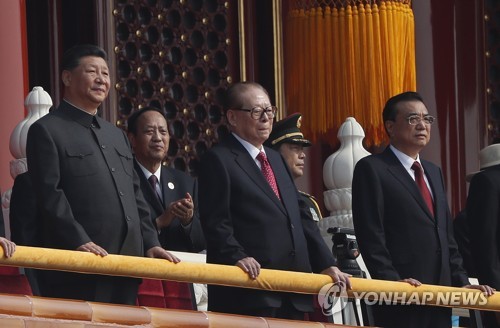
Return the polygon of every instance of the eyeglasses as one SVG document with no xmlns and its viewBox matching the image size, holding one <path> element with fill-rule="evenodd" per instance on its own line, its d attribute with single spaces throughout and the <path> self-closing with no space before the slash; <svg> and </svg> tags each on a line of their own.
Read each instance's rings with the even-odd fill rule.
<svg viewBox="0 0 500 328">
<path fill-rule="evenodd" d="M 232 109 L 235 110 L 249 112 L 250 112 L 251 117 L 256 120 L 261 120 L 264 114 L 265 113 L 268 119 L 271 119 L 275 117 L 277 111 L 277 107 L 275 106 L 270 106 L 265 108 L 259 107 L 255 107 L 251 109 L 246 109 L 242 108 L 238 109 Z"/>
<path fill-rule="evenodd" d="M 425 115 L 427 116 L 422 117 L 418 115 L 412 115 L 408 117 L 407 116 L 408 123 L 411 125 L 416 125 L 422 122 L 426 125 L 431 125 L 435 122 L 436 118 L 430 115 Z"/>
</svg>

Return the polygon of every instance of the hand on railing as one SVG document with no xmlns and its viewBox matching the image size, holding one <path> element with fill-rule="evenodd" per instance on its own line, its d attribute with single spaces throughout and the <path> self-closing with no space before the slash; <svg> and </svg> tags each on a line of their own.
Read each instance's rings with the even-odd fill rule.
<svg viewBox="0 0 500 328">
<path fill-rule="evenodd" d="M 487 285 L 466 285 L 462 287 L 464 288 L 473 289 L 477 289 L 482 291 L 485 294 L 483 295 L 489 296 L 493 295 L 496 290 L 496 289 L 491 287 Z"/>
<path fill-rule="evenodd" d="M 158 258 L 165 259 L 169 261 L 174 263 L 178 263 L 181 261 L 178 257 L 167 251 L 161 247 L 157 246 L 151 248 L 146 252 L 146 256 L 152 258 Z"/>
<path fill-rule="evenodd" d="M 1 237 L 0 238 L 0 246 L 3 248 L 5 257 L 10 258 L 14 253 L 16 248 L 16 244 L 13 242 L 8 240 L 8 239 Z"/>
<path fill-rule="evenodd" d="M 399 281 L 408 283 L 409 284 L 415 287 L 421 286 L 422 284 L 421 282 L 413 278 L 408 278 L 400 280 Z"/>
<path fill-rule="evenodd" d="M 261 266 L 259 262 L 257 261 L 252 257 L 247 257 L 238 261 L 235 265 L 239 267 L 251 277 L 249 278 L 256 279 L 259 275 Z"/>
<path fill-rule="evenodd" d="M 343 286 L 345 286 L 348 290 L 352 289 L 351 283 L 349 277 L 351 277 L 351 275 L 343 272 L 339 270 L 336 266 L 331 266 L 321 272 L 321 274 L 329 275 L 334 281 L 334 282 L 338 282 Z"/>
<path fill-rule="evenodd" d="M 82 245 L 77 248 L 76 250 L 79 251 L 89 252 L 103 257 L 108 255 L 108 252 L 104 249 L 98 245 L 92 242 L 88 242 L 88 243 Z"/>
</svg>

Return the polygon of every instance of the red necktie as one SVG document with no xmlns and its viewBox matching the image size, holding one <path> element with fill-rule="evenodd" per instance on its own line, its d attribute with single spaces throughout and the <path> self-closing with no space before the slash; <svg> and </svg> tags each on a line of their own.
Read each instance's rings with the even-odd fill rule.
<svg viewBox="0 0 500 328">
<path fill-rule="evenodd" d="M 265 178 L 271 187 L 278 198 L 280 200 L 280 196 L 274 174 L 266 156 L 264 152 L 260 152 L 257 156 L 256 158 L 260 161 L 261 165 L 261 170 Z"/>
<path fill-rule="evenodd" d="M 153 189 L 155 194 L 160 202 L 162 203 L 162 198 L 158 193 L 158 180 L 156 176 L 156 175 L 152 174 L 148 179 L 148 181 Z"/>
<path fill-rule="evenodd" d="M 433 201 L 430 192 L 426 183 L 424 179 L 422 168 L 419 162 L 415 161 L 411 168 L 414 170 L 415 176 L 415 182 L 416 182 L 421 194 L 431 213 L 433 217 L 434 215 Z"/>
</svg>

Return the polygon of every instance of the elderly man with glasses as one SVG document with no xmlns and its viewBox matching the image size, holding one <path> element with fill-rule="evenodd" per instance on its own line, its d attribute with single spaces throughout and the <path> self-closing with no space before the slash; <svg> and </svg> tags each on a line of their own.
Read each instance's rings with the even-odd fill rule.
<svg viewBox="0 0 500 328">
<path fill-rule="evenodd" d="M 353 178 L 352 195 L 353 220 L 359 247 L 372 278 L 385 280 L 404 281 L 414 286 L 425 284 L 466 287 L 480 289 L 487 297 L 493 293 L 493 289 L 484 285 L 469 285 L 468 278 L 462 264 L 462 259 L 453 236 L 453 231 L 441 169 L 432 163 L 422 159 L 419 154 L 430 140 L 431 126 L 435 119 L 429 113 L 420 95 L 415 92 L 406 92 L 389 98 L 382 113 L 386 131 L 390 139 L 390 144 L 382 153 L 363 158 L 356 165 Z M 411 305 L 378 305 L 373 308 L 376 326 L 391 327 L 451 327 L 451 308 Z"/>
<path fill-rule="evenodd" d="M 302 213 L 298 203 L 299 195 L 290 172 L 280 154 L 262 144 L 269 138 L 277 107 L 272 106 L 266 90 L 257 83 L 242 82 L 232 85 L 226 92 L 225 114 L 232 133 L 218 145 L 212 148 L 201 160 L 199 178 L 199 201 L 200 217 L 207 244 L 207 262 L 228 265 L 237 265 L 253 279 L 257 278 L 262 268 L 306 272 L 319 272 L 330 275 L 333 280 L 350 287 L 349 277 L 335 266 L 335 261 L 329 249 L 324 242 L 314 221 L 308 219 L 308 213 Z M 216 286 L 209 286 L 209 310 L 229 313 L 303 320 L 305 312 L 313 311 L 312 295 L 308 295 Z"/>
</svg>

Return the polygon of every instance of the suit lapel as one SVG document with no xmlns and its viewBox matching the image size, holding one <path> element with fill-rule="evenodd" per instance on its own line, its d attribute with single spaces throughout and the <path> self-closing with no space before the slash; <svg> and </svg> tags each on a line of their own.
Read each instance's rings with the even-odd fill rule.
<svg viewBox="0 0 500 328">
<path fill-rule="evenodd" d="M 166 207 L 172 202 L 178 200 L 173 196 L 177 194 L 178 193 L 174 192 L 177 187 L 175 180 L 170 170 L 162 165 L 161 174 L 161 182 L 163 198 L 165 206 Z"/>
<path fill-rule="evenodd" d="M 231 134 L 230 138 L 232 145 L 231 150 L 235 156 L 235 161 L 240 168 L 247 174 L 262 191 L 266 195 L 286 214 L 286 210 L 281 202 L 277 197 L 269 184 L 264 177 L 262 173 L 259 169 L 254 160 L 240 142 L 235 138 Z M 271 168 L 273 165 L 270 160 Z"/>
<path fill-rule="evenodd" d="M 437 201 L 437 193 L 438 191 L 437 186 L 438 186 L 441 179 L 441 176 L 439 170 L 435 170 L 435 166 L 427 165 L 426 161 L 422 161 L 422 165 L 424 169 L 425 174 L 429 183 L 430 187 L 433 197 L 434 210 L 435 214 L 434 219 L 437 219 L 440 208 L 438 208 L 440 202 Z"/>
<path fill-rule="evenodd" d="M 141 188 L 143 192 L 143 195 L 146 200 L 154 209 L 157 213 L 163 213 L 164 208 L 155 193 L 156 193 L 151 186 L 149 182 L 145 176 L 142 170 L 135 159 L 134 160 L 134 164 L 136 171 L 140 178 Z M 163 179 L 163 173 L 162 175 L 162 181 Z"/>
<path fill-rule="evenodd" d="M 419 205 L 425 212 L 427 217 L 432 221 L 435 221 L 427 206 L 419 190 L 417 185 L 396 156 L 388 146 L 384 152 L 384 156 L 389 159 L 389 164 L 388 169 L 391 174 L 404 186 Z M 425 167 L 424 169 L 425 173 L 427 174 Z M 428 178 L 430 182 L 430 178 L 428 177 Z"/>
</svg>

